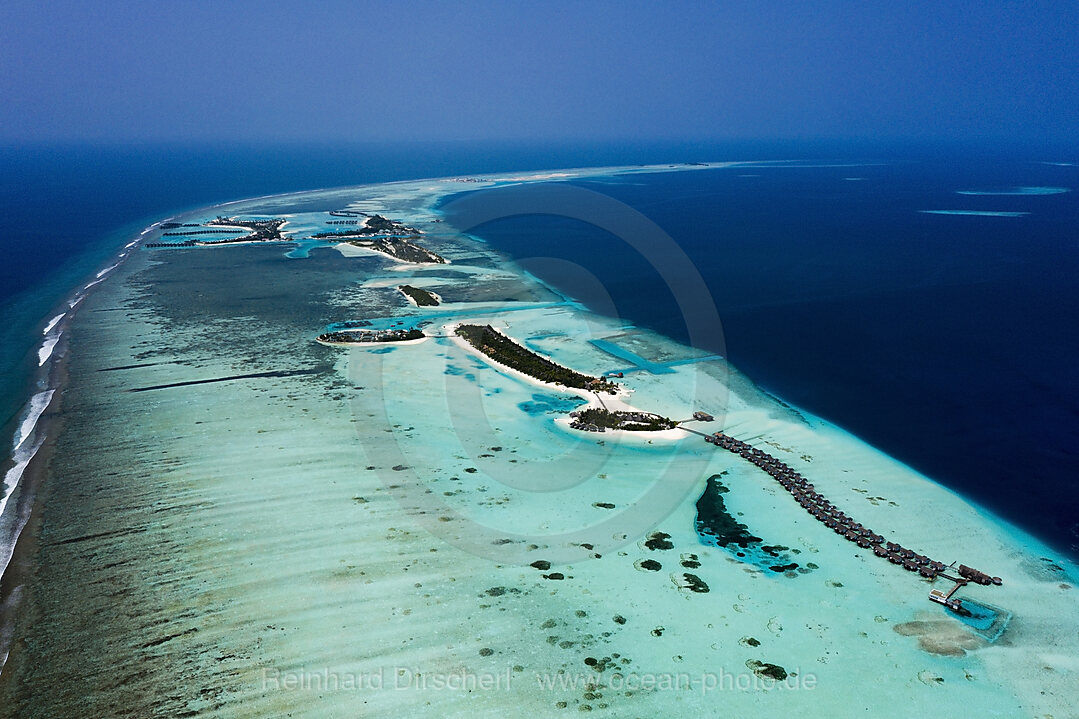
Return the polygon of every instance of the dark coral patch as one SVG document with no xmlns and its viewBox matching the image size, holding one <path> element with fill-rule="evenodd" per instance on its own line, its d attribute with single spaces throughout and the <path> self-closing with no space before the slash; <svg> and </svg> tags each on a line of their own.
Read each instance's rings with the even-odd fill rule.
<svg viewBox="0 0 1079 719">
<path fill-rule="evenodd" d="M 774 664 L 752 660 L 746 662 L 747 667 L 760 676 L 773 679 L 778 681 L 782 681 L 786 679 L 788 675 L 785 669 L 781 666 Z"/>
<path fill-rule="evenodd" d="M 651 550 L 669 550 L 674 548 L 673 543 L 669 541 L 671 535 L 666 533 L 657 531 L 650 534 L 648 538 L 645 542 L 645 547 Z"/>
<path fill-rule="evenodd" d="M 696 593 L 705 593 L 709 592 L 709 586 L 699 577 L 690 573 L 683 573 L 683 579 L 680 585 Z"/>
<path fill-rule="evenodd" d="M 763 540 L 749 532 L 746 525 L 737 521 L 727 509 L 722 495 L 730 490 L 718 480 L 722 475 L 716 474 L 708 478 L 705 489 L 697 503 L 696 531 L 703 537 L 708 537 L 708 543 L 720 547 L 726 548 L 733 544 L 743 548 L 753 545 L 759 545 Z"/>
<path fill-rule="evenodd" d="M 697 515 L 695 521 L 695 528 L 701 543 L 725 549 L 739 559 L 763 569 L 770 569 L 785 576 L 797 577 L 798 564 L 789 561 L 788 551 L 796 551 L 782 545 L 766 545 L 762 539 L 751 533 L 746 525 L 738 521 L 727 508 L 723 497 L 729 490 L 720 480 L 723 475 L 717 474 L 707 478 L 706 487 L 697 502 Z"/>
</svg>

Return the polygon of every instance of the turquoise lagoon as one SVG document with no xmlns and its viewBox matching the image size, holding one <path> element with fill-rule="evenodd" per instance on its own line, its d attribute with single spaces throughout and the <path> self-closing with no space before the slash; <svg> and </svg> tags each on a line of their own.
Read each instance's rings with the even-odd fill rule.
<svg viewBox="0 0 1079 719">
<path fill-rule="evenodd" d="M 606 716 L 913 716 L 1066 716 L 1077 699 L 1079 640 L 1075 568 L 1032 538 L 846 433 L 759 390 L 727 362 L 620 320 L 591 313 L 516 268 L 493 248 L 442 223 L 434 207 L 460 184 L 430 180 L 265 198 L 189 213 L 180 221 L 204 221 L 218 214 L 289 217 L 290 227 L 329 228 L 329 210 L 376 212 L 424 229 L 423 244 L 451 261 L 447 266 L 415 266 L 331 243 L 273 244 L 134 251 L 81 301 L 66 331 L 65 384 L 47 472 L 23 551 L 25 571 L 8 658 L 0 678 L 0 712 L 6 716 L 560 716 L 588 711 Z M 1004 578 L 1003 587 L 968 586 L 959 593 L 994 613 L 967 623 L 927 600 L 929 583 L 839 538 L 800 508 L 767 474 L 692 435 L 656 439 L 575 433 L 554 420 L 579 403 L 574 394 L 529 382 L 486 361 L 452 339 L 451 324 L 488 322 L 560 363 L 591 374 L 624 369 L 632 405 L 683 420 L 700 408 L 717 415 L 699 431 L 722 430 L 763 448 L 798 469 L 840 508 L 888 537 L 943 561 L 957 560 Z M 748 555 L 704 543 L 695 528 L 696 504 L 709 476 L 722 477 L 726 511 L 798 568 L 776 573 Z M 423 326 L 429 338 L 413 345 L 342 349 L 320 346 L 313 338 L 330 326 Z M 479 177 L 476 188 L 641 170 L 610 168 L 544 175 Z M 446 302 L 437 308 L 416 308 L 394 289 L 405 282 L 437 292 Z"/>
</svg>

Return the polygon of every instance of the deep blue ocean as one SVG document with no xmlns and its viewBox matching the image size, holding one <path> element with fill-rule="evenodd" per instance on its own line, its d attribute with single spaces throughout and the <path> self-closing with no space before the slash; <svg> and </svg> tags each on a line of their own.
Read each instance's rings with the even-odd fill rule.
<svg viewBox="0 0 1079 719">
<path fill-rule="evenodd" d="M 1079 166 L 1046 164 L 1078 159 L 1053 155 L 985 153 L 947 148 L 908 150 L 899 155 L 835 156 L 837 166 L 774 165 L 624 177 L 617 182 L 578 182 L 641 211 L 673 237 L 698 267 L 720 310 L 724 336 L 695 341 L 696 346 L 722 353 L 766 391 L 829 420 L 1067 552 L 1079 556 Z M 576 286 L 571 277 L 594 275 L 613 301 L 615 315 L 687 342 L 689 333 L 672 292 L 653 267 L 619 238 L 578 221 L 546 215 L 494 221 L 472 230 L 571 296 L 589 299 L 588 281 Z M 587 273 L 549 273 L 529 258 L 552 256 L 581 266 Z M 929 215 L 924 210 L 1029 213 L 1015 216 Z"/>
<path fill-rule="evenodd" d="M 1016 148 L 1008 153 L 976 147 L 852 146 L 834 143 L 740 144 L 457 144 L 390 146 L 185 147 L 181 146 L 0 148 L 0 211 L 4 216 L 0 273 L 0 420 L 9 431 L 26 398 L 42 324 L 53 307 L 142 227 L 177 210 L 269 193 L 425 177 L 566 167 L 700 161 L 798 159 L 800 163 L 623 177 L 617 182 L 579 183 L 628 204 L 651 218 L 680 244 L 704 276 L 720 309 L 724 331 L 715 346 L 762 387 L 841 426 L 1074 556 L 1079 556 L 1079 294 L 1079 167 L 1052 163 L 1079 162 L 1079 150 Z M 669 290 L 647 263 L 610 235 L 578 222 L 548 216 L 491 222 L 477 233 L 517 259 L 548 255 L 578 263 L 599 278 L 623 318 L 684 340 L 687 330 Z M 962 190 L 997 192 L 1019 187 L 1069 188 L 1069 192 L 1042 195 L 956 194 Z M 968 210 L 1030 213 L 1012 217 L 924 214 L 921 210 Z M 575 294 L 564 277 L 543 277 Z"/>
</svg>

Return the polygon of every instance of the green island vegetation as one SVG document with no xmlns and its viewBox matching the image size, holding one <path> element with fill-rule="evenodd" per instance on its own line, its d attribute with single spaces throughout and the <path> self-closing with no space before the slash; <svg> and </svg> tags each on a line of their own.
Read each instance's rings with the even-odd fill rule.
<svg viewBox="0 0 1079 719">
<path fill-rule="evenodd" d="M 637 411 L 612 411 L 598 407 L 579 410 L 571 413 L 572 420 L 570 424 L 572 428 L 587 431 L 604 431 L 608 429 L 630 431 L 657 431 L 671 429 L 678 426 L 678 422 L 656 414 Z"/>
<path fill-rule="evenodd" d="M 425 248 L 406 239 L 396 238 L 377 238 L 369 240 L 345 240 L 346 244 L 373 250 L 400 260 L 409 262 L 442 264 L 447 263 L 445 259 L 437 254 Z"/>
<path fill-rule="evenodd" d="M 424 333 L 415 327 L 410 329 L 398 329 L 374 331 L 362 330 L 329 332 L 318 336 L 316 341 L 332 344 L 359 344 L 399 342 L 424 338 Z"/>
<path fill-rule="evenodd" d="M 523 347 L 499 332 L 489 325 L 461 325 L 456 330 L 456 334 L 464 339 L 475 348 L 495 361 L 542 381 L 597 392 L 605 392 L 614 394 L 619 386 L 604 379 L 585 375 L 559 365 Z"/>
<path fill-rule="evenodd" d="M 440 304 L 438 299 L 430 292 L 421 288 L 417 288 L 410 285 L 400 285 L 398 290 L 415 301 L 418 306 L 437 306 Z"/>
</svg>

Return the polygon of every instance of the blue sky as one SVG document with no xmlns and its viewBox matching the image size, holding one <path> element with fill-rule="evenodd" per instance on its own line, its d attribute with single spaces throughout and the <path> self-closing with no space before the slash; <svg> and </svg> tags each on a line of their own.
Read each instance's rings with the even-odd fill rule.
<svg viewBox="0 0 1079 719">
<path fill-rule="evenodd" d="M 858 137 L 974 137 L 1071 140 L 1079 119 L 1079 2 L 836 2 L 384 2 L 163 2 L 7 0 L 0 4 L 0 141 L 307 140 L 332 141 L 490 139 L 684 139 Z"/>
</svg>

